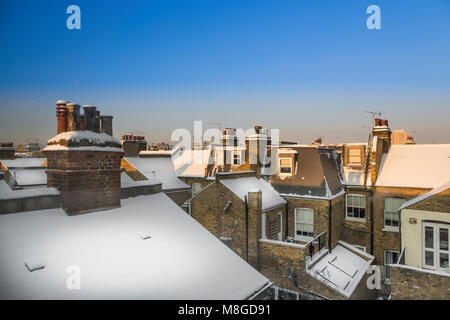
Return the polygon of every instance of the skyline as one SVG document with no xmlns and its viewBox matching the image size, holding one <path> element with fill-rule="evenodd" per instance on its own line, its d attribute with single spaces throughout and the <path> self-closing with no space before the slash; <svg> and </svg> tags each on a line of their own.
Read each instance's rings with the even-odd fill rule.
<svg viewBox="0 0 450 320">
<path fill-rule="evenodd" d="M 444 143 L 449 141 L 450 63 L 450 3 L 443 1 L 395 1 L 350 1 L 345 3 L 292 1 L 284 1 L 275 4 L 267 1 L 249 1 L 244 4 L 234 1 L 219 2 L 199 1 L 137 1 L 129 4 L 76 1 L 81 9 L 81 30 L 67 30 L 66 25 L 66 8 L 72 2 L 48 1 L 43 3 L 25 2 L 2 3 L 0 13 L 0 38 L 3 49 L 0 53 L 0 107 L 2 114 L 0 121 L 0 139 L 21 143 L 28 137 L 39 137 L 41 144 L 56 134 L 55 100 L 63 99 L 97 106 L 102 113 L 114 115 L 114 133 L 116 137 L 132 131 L 143 132 L 149 142 L 169 141 L 171 132 L 177 128 L 193 129 L 193 121 L 200 120 L 206 125 L 212 122 L 222 122 L 222 127 L 249 128 L 256 124 L 280 129 L 280 139 L 308 143 L 322 135 L 325 143 L 352 142 L 367 142 L 371 117 L 362 111 L 382 111 L 382 117 L 388 119 L 391 129 L 404 129 L 420 143 Z M 366 26 L 366 7 L 375 3 L 381 7 L 381 30 L 368 30 Z"/>
</svg>

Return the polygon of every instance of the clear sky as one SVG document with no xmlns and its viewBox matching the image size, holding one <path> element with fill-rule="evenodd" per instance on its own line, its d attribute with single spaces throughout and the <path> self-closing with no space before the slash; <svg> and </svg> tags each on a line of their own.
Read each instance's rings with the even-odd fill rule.
<svg viewBox="0 0 450 320">
<path fill-rule="evenodd" d="M 256 124 L 280 129 L 282 139 L 308 143 L 316 136 L 324 136 L 325 142 L 365 142 L 371 117 L 363 110 L 381 111 L 393 129 L 404 129 L 416 137 L 419 143 L 450 143 L 450 0 L 392 0 L 386 1 L 284 0 L 189 0 L 119 1 L 43 0 L 39 1 L 1 0 L 0 7 L 0 140 L 24 141 L 26 137 L 39 137 L 42 144 L 56 133 L 55 101 L 59 99 L 98 106 L 103 114 L 113 114 L 115 137 L 129 131 L 142 132 L 150 142 L 169 141 L 172 130 L 178 128 L 192 129 L 194 120 L 202 120 L 205 127 L 212 127 L 212 122 L 221 122 L 223 127 L 248 128 Z M 66 7 L 76 3 L 81 9 L 81 30 L 69 30 L 66 26 Z M 381 9 L 381 30 L 370 30 L 366 27 L 367 7 L 376 3 Z"/>
</svg>

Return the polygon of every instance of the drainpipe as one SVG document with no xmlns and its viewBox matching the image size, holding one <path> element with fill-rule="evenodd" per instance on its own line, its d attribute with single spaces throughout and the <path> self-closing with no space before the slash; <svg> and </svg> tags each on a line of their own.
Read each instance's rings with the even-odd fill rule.
<svg viewBox="0 0 450 320">
<path fill-rule="evenodd" d="M 288 226 L 289 220 L 289 209 L 288 202 L 286 202 L 285 209 L 286 214 L 285 231 L 285 240 L 289 235 L 289 230 Z"/>
<path fill-rule="evenodd" d="M 329 200 L 329 214 L 328 212 L 329 234 L 328 245 L 330 253 L 331 253 L 332 247 L 332 220 L 331 216 L 332 210 L 332 200 Z"/>
<path fill-rule="evenodd" d="M 370 226 L 370 254 L 373 255 L 374 237 L 374 228 L 373 223 L 374 225 L 374 218 L 373 193 L 373 189 L 371 189 L 369 194 L 370 196 L 370 217 L 371 221 Z"/>
<path fill-rule="evenodd" d="M 244 198 L 245 206 L 245 220 L 246 226 L 245 224 L 246 230 L 246 260 L 248 263 L 248 205 L 247 194 Z"/>
</svg>

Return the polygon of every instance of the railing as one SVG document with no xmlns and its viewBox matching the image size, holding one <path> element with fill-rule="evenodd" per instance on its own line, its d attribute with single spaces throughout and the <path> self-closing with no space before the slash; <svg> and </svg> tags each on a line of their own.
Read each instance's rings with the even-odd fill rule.
<svg viewBox="0 0 450 320">
<path fill-rule="evenodd" d="M 318 235 L 306 244 L 306 249 L 310 257 L 312 258 L 314 254 L 321 251 L 321 249 L 327 246 L 326 241 L 326 231 L 325 231 Z"/>
</svg>

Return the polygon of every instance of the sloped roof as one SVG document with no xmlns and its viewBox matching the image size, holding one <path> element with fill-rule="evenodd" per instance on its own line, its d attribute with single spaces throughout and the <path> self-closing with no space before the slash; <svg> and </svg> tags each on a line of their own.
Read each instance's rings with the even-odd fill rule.
<svg viewBox="0 0 450 320">
<path fill-rule="evenodd" d="M 255 177 L 242 177 L 244 178 L 228 179 L 219 180 L 222 184 L 234 193 L 243 200 L 246 195 L 251 191 L 260 189 L 262 192 L 262 210 L 267 210 L 286 203 L 286 202 L 279 194 L 269 183 L 262 179 L 258 179 Z"/>
<path fill-rule="evenodd" d="M 121 200 L 122 206 L 111 210 L 69 217 L 60 209 L 54 209 L 0 216 L 0 239 L 9 239 L 0 243 L 0 299 L 193 299 L 245 299 L 268 284 L 269 280 L 248 264 L 175 204 L 163 193 Z M 81 281 L 81 290 L 70 290 L 65 286 L 70 275 L 66 273 L 68 266 L 79 266 Z M 29 272 L 24 263 L 45 265 L 44 269 Z M 145 241 L 140 235 L 150 235 Z"/>
<path fill-rule="evenodd" d="M 135 157 L 125 157 L 124 159 L 132 165 L 140 172 L 150 180 L 162 183 L 162 189 L 165 190 L 175 189 L 190 188 L 190 186 L 177 177 L 174 166 L 170 157 L 141 158 Z"/>
<path fill-rule="evenodd" d="M 450 144 L 418 144 L 416 145 L 392 145 L 388 153 L 383 155 L 377 179 L 375 185 L 379 186 L 403 187 L 422 188 L 435 188 L 445 183 L 450 180 Z"/>
<path fill-rule="evenodd" d="M 417 203 L 427 199 L 444 191 L 448 189 L 450 189 L 450 179 L 448 182 L 436 188 L 435 188 L 428 192 L 424 194 L 410 200 L 404 203 L 403 204 L 399 209 L 400 210 L 401 210 Z"/>
<path fill-rule="evenodd" d="M 292 176 L 281 176 L 277 174 L 270 176 L 269 181 L 279 193 L 288 196 L 301 196 L 310 197 L 329 198 L 340 194 L 342 191 L 341 177 L 339 176 L 338 161 L 337 155 L 330 150 L 326 149 L 320 149 L 316 146 L 288 146 L 287 148 L 283 147 L 278 149 L 278 154 L 282 154 L 287 152 L 294 155 L 295 163 Z"/>
<path fill-rule="evenodd" d="M 207 165 L 210 160 L 210 155 L 211 151 L 208 149 L 204 150 L 181 150 L 172 156 L 173 163 L 178 177 L 205 177 Z"/>
</svg>

